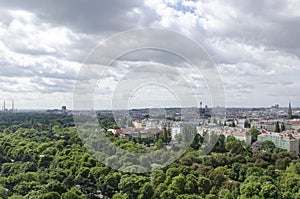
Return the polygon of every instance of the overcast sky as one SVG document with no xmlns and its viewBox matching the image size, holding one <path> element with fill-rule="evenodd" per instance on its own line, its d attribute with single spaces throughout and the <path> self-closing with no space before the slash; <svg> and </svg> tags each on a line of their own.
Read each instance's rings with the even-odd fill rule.
<svg viewBox="0 0 300 199">
<path fill-rule="evenodd" d="M 198 1 L 170 0 L 64 0 L 60 1 L 48 0 L 39 1 L 35 0 L 20 1 L 12 0 L 0 0 L 0 101 L 7 101 L 7 108 L 11 108 L 9 102 L 14 99 L 17 109 L 38 109 L 59 108 L 64 105 L 71 109 L 73 100 L 73 88 L 79 71 L 88 54 L 96 47 L 98 43 L 114 35 L 131 29 L 145 27 L 160 27 L 178 32 L 192 39 L 205 49 L 216 65 L 224 85 L 227 107 L 245 107 L 270 106 L 277 103 L 281 106 L 287 106 L 290 100 L 293 106 L 300 106 L 300 0 L 230 0 L 226 1 L 218 0 L 202 0 Z M 157 71 L 149 74 L 156 74 L 159 66 L 162 66 L 161 75 L 168 76 L 172 68 L 179 68 L 182 73 L 195 79 L 193 88 L 198 101 L 202 101 L 206 104 L 211 104 L 208 95 L 209 88 L 205 88 L 203 81 L 184 68 L 187 64 L 163 52 L 136 52 L 123 57 L 113 63 L 115 69 L 107 72 L 103 78 L 103 83 L 95 88 L 99 102 L 95 102 L 97 108 L 109 108 L 109 102 L 105 101 L 115 96 L 114 89 L 118 88 L 118 83 L 124 85 L 122 81 L 129 78 L 144 78 L 143 73 L 130 74 L 124 69 L 136 66 L 147 66 L 147 75 L 152 65 Z M 137 85 L 128 103 L 133 107 L 150 106 L 154 107 L 178 105 L 174 97 L 166 88 L 155 85 Z M 145 102 L 142 95 L 153 96 L 157 101 Z M 180 81 L 171 77 L 165 77 L 176 82 L 173 86 L 181 87 Z M 128 46 L 130 41 L 124 41 Z"/>
</svg>

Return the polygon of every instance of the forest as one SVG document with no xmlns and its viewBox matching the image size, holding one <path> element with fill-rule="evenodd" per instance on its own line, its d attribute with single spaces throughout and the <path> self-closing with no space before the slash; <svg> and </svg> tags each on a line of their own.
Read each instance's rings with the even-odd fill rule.
<svg viewBox="0 0 300 199">
<path fill-rule="evenodd" d="M 81 199 L 85 198 L 92 199 L 100 198 L 127 199 L 133 198 L 144 199 L 215 199 L 219 198 L 230 199 L 263 198 L 296 199 L 300 198 L 300 163 L 299 156 L 292 152 L 288 152 L 274 147 L 273 143 L 266 142 L 262 144 L 259 150 L 254 152 L 242 142 L 230 136 L 228 137 L 220 136 L 210 153 L 206 155 L 202 155 L 200 147 L 204 139 L 200 134 L 195 135 L 192 143 L 180 158 L 168 166 L 149 172 L 138 174 L 126 172 L 111 168 L 95 157 L 88 149 L 89 144 L 94 144 L 101 141 L 95 139 L 91 142 L 83 143 L 81 137 L 89 134 L 88 130 L 82 134 L 78 133 L 71 115 L 35 113 L 0 113 L 0 198 L 5 199 L 9 198 L 16 199 L 30 198 L 47 199 Z M 124 138 L 115 136 L 105 131 L 110 128 L 118 128 L 111 118 L 99 118 L 100 130 L 96 133 L 101 133 L 107 137 L 117 146 L 127 151 L 154 150 L 164 147 L 170 140 L 170 133 L 167 128 L 162 135 L 158 135 L 148 138 Z M 122 157 L 121 162 L 130 165 L 129 157 Z M 106 162 L 114 157 L 105 157 Z M 136 168 L 133 163 L 131 169 L 144 169 Z"/>
</svg>

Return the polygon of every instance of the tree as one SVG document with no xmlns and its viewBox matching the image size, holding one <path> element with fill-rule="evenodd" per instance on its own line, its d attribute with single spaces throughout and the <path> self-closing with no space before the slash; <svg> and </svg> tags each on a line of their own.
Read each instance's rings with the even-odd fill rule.
<svg viewBox="0 0 300 199">
<path fill-rule="evenodd" d="M 274 165 L 270 165 L 266 168 L 265 173 L 265 175 L 269 176 L 275 179 L 277 176 L 276 171 L 276 167 Z"/>
<path fill-rule="evenodd" d="M 230 126 L 232 127 L 236 127 L 235 121 L 233 120 Z"/>
<path fill-rule="evenodd" d="M 189 157 L 185 157 L 187 156 L 183 157 L 180 159 L 181 166 L 182 165 L 191 166 L 193 163 L 192 159 Z"/>
<path fill-rule="evenodd" d="M 140 188 L 139 192 L 138 199 L 151 199 L 154 192 L 153 188 L 150 182 L 146 182 L 143 187 Z"/>
<path fill-rule="evenodd" d="M 185 176 L 182 174 L 177 175 L 179 176 L 173 177 L 173 178 L 171 183 L 168 188 L 171 192 L 176 194 L 179 195 L 183 193 L 185 186 Z"/>
<path fill-rule="evenodd" d="M 61 199 L 84 199 L 86 198 L 84 194 L 78 189 L 74 187 L 72 188 L 67 192 L 63 194 L 62 195 Z"/>
<path fill-rule="evenodd" d="M 61 198 L 59 194 L 60 193 L 54 192 L 51 192 L 44 194 L 37 199 L 60 199 Z"/>
<path fill-rule="evenodd" d="M 184 190 L 184 193 L 193 194 L 193 193 L 197 193 L 198 191 L 198 181 L 197 177 L 191 174 L 188 174 L 186 177 L 186 182 Z"/>
<path fill-rule="evenodd" d="M 168 190 L 163 191 L 160 196 L 159 198 L 163 199 L 167 199 L 176 198 L 176 194 L 171 190 L 167 189 Z"/>
<path fill-rule="evenodd" d="M 170 142 L 172 137 L 171 136 L 171 132 L 169 128 L 168 130 L 165 126 L 163 129 L 163 140 L 165 143 L 169 143 Z"/>
<path fill-rule="evenodd" d="M 279 197 L 279 193 L 278 189 L 275 185 L 270 182 L 266 182 L 262 184 L 261 189 L 259 193 L 259 195 L 261 198 L 268 199 L 277 198 Z"/>
<path fill-rule="evenodd" d="M 215 187 L 220 187 L 223 182 L 226 181 L 226 177 L 222 174 L 223 173 L 217 170 L 212 170 L 209 174 L 209 179 L 211 179 L 213 185 L 217 186 Z"/>
<path fill-rule="evenodd" d="M 222 153 L 226 152 L 225 145 L 225 137 L 222 133 L 218 138 L 218 140 L 214 146 L 215 147 L 211 150 L 215 152 Z"/>
<path fill-rule="evenodd" d="M 296 162 L 298 163 L 295 163 L 294 167 L 295 169 L 295 173 L 299 175 L 300 175 L 300 162 Z"/>
<path fill-rule="evenodd" d="M 113 195 L 112 199 L 128 199 L 128 198 L 127 194 L 125 194 L 117 193 Z"/>
<path fill-rule="evenodd" d="M 127 194 L 129 198 L 137 198 L 137 197 L 139 193 L 140 188 L 147 182 L 148 182 L 148 178 L 144 176 L 139 176 L 135 174 L 131 174 L 133 175 L 123 175 L 120 180 L 120 182 L 118 185 L 119 190 Z"/>
<path fill-rule="evenodd" d="M 258 140 L 257 139 L 257 138 L 260 133 L 261 132 L 254 127 L 252 127 L 249 129 L 249 133 L 251 134 L 252 139 L 252 143 Z"/>
<path fill-rule="evenodd" d="M 8 192 L 4 187 L 0 186 L 0 198 L 5 199 L 9 198 L 8 197 Z"/>
<path fill-rule="evenodd" d="M 277 133 L 281 132 L 278 120 L 276 123 L 275 130 L 275 132 L 279 132 Z"/>
<path fill-rule="evenodd" d="M 174 177 L 179 175 L 180 173 L 179 169 L 177 168 L 169 168 L 166 172 L 166 176 L 173 178 Z"/>
<path fill-rule="evenodd" d="M 228 136 L 227 139 L 227 141 L 225 145 L 226 150 L 233 154 L 239 154 L 243 151 L 244 147 L 244 143 L 241 141 L 236 139 L 232 136 Z"/>
<path fill-rule="evenodd" d="M 199 187 L 203 190 L 205 194 L 208 194 L 211 188 L 212 184 L 210 180 L 211 179 L 209 179 L 205 177 L 199 177 L 198 181 Z"/>
<path fill-rule="evenodd" d="M 276 168 L 281 170 L 285 170 L 288 165 L 290 164 L 291 160 L 291 158 L 287 157 L 283 158 L 280 158 L 276 160 L 275 164 Z"/>
<path fill-rule="evenodd" d="M 152 184 L 154 187 L 155 188 L 161 183 L 163 183 L 165 181 L 166 175 L 162 170 L 154 170 L 151 175 L 151 180 Z"/>
<path fill-rule="evenodd" d="M 118 185 L 120 181 L 121 175 L 119 173 L 115 172 L 116 173 L 110 173 L 107 175 L 106 175 L 103 183 L 104 187 L 104 191 L 106 191 L 110 197 L 117 191 L 118 191 Z"/>
<path fill-rule="evenodd" d="M 200 148 L 202 143 L 204 139 L 199 133 L 196 133 L 196 134 L 193 141 L 191 145 L 192 148 L 196 150 L 200 150 L 198 149 Z"/>
<path fill-rule="evenodd" d="M 160 198 L 160 195 L 166 190 L 167 190 L 168 187 L 167 186 L 165 183 L 160 183 L 154 190 L 153 198 Z"/>
<path fill-rule="evenodd" d="M 44 168 L 49 167 L 50 163 L 53 159 L 52 156 L 46 155 L 40 155 L 40 158 L 38 162 L 38 166 L 41 167 L 46 167 Z"/>
<path fill-rule="evenodd" d="M 233 198 L 229 190 L 227 189 L 221 189 L 218 194 L 218 198 L 223 199 L 233 199 Z"/>
<path fill-rule="evenodd" d="M 281 131 L 285 131 L 286 130 L 285 125 L 283 122 L 281 125 Z"/>
<path fill-rule="evenodd" d="M 266 151 L 269 152 L 273 152 L 273 151 L 275 147 L 275 145 L 272 141 L 266 140 L 262 142 L 260 146 L 260 150 Z"/>
<path fill-rule="evenodd" d="M 55 192 L 54 191 L 59 193 L 60 194 L 61 194 L 67 191 L 66 188 L 65 184 L 61 183 L 61 182 L 53 180 L 50 180 L 46 186 L 47 191 L 51 192 L 51 191 Z"/>
<path fill-rule="evenodd" d="M 209 194 L 205 196 L 205 199 L 217 199 L 218 197 L 214 194 Z"/>
<path fill-rule="evenodd" d="M 264 172 L 264 169 L 263 169 L 259 167 L 249 167 L 247 170 L 246 176 L 248 177 L 249 176 L 262 176 Z"/>
<path fill-rule="evenodd" d="M 184 194 L 177 196 L 176 199 L 203 199 L 203 197 L 197 194 Z"/>
<path fill-rule="evenodd" d="M 241 195 L 245 196 L 247 198 L 252 198 L 254 196 L 258 196 L 261 189 L 261 183 L 256 181 L 251 181 L 253 182 L 243 183 L 240 188 Z"/>
</svg>

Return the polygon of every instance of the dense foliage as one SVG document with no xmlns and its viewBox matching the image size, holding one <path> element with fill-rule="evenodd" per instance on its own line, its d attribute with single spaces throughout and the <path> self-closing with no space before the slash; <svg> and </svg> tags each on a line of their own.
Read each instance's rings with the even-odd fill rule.
<svg viewBox="0 0 300 199">
<path fill-rule="evenodd" d="M 142 199 L 161 198 L 195 199 L 200 198 L 223 198 L 232 199 L 237 198 L 241 199 L 248 198 L 300 198 L 300 161 L 296 154 L 277 149 L 270 143 L 264 143 L 258 153 L 252 153 L 251 148 L 245 146 L 243 142 L 237 140 L 233 137 L 220 137 L 212 151 L 209 155 L 201 156 L 200 146 L 203 141 L 203 136 L 197 135 L 188 151 L 176 162 L 163 169 L 156 170 L 151 173 L 141 174 L 124 173 L 111 169 L 98 161 L 84 147 L 75 128 L 71 126 L 72 120 L 70 116 L 43 114 L 11 114 L 9 115 L 1 115 L 0 152 L 0 198 L 33 198 L 50 199 L 61 198 L 65 199 L 88 198 L 138 198 Z M 144 139 L 134 141 L 107 134 L 115 144 L 127 150 L 146 149 L 149 142 Z M 111 120 L 102 118 L 100 122 L 103 128 L 111 128 L 115 125 Z M 167 142 L 169 138 L 169 132 L 156 139 Z"/>
</svg>

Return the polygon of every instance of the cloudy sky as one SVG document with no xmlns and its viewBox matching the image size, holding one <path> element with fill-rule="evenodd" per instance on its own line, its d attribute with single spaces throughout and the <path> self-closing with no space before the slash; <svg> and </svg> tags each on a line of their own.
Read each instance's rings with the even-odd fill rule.
<svg viewBox="0 0 300 199">
<path fill-rule="evenodd" d="M 244 107 L 270 106 L 276 103 L 286 107 L 291 100 L 293 106 L 300 106 L 300 0 L 231 0 L 227 1 L 215 0 L 188 0 L 92 0 L 86 1 L 82 0 L 62 1 L 45 0 L 41 1 L 35 0 L 20 1 L 12 0 L 0 0 L 0 100 L 9 102 L 14 99 L 17 109 L 28 109 L 35 108 L 39 109 L 58 108 L 64 105 L 72 109 L 73 101 L 73 88 L 82 66 L 89 54 L 98 44 L 121 32 L 143 27 L 157 27 L 175 31 L 195 41 L 205 49 L 217 67 L 224 86 L 227 107 Z M 107 70 L 103 77 L 89 77 L 101 79 L 99 85 L 95 88 L 97 109 L 109 107 L 109 99 L 120 94 L 124 89 L 120 89 L 126 79 L 135 78 L 145 78 L 146 71 L 149 77 L 158 73 L 167 79 L 175 82 L 172 86 L 180 88 L 180 81 L 172 76 L 170 71 L 177 68 L 181 77 L 188 76 L 193 80 L 192 86 L 198 101 L 209 104 L 209 88 L 205 88 L 205 82 L 197 77 L 193 77 L 194 73 L 184 67 L 188 68 L 187 64 L 165 52 L 149 52 L 145 51 L 128 54 L 113 62 L 114 70 Z M 142 85 L 137 85 L 127 102 L 133 107 L 151 106 L 156 107 L 177 105 L 175 98 L 165 87 L 152 84 Z M 129 68 L 137 67 L 147 66 L 144 72 L 130 72 Z M 144 94 L 148 100 L 153 96 L 157 101 L 145 102 Z M 133 42 L 124 40 L 125 45 L 129 45 Z M 151 66 L 153 71 L 149 73 Z M 115 88 L 119 93 L 114 92 Z"/>
</svg>

